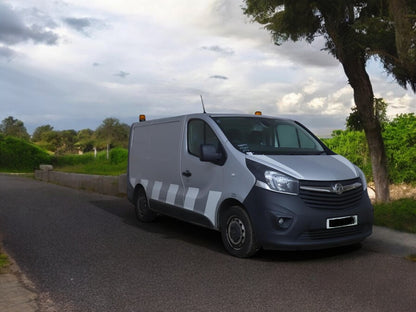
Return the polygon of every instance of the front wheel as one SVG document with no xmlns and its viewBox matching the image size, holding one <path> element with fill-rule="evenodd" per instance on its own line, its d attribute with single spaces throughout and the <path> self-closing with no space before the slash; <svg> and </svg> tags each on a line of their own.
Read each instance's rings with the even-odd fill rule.
<svg viewBox="0 0 416 312">
<path fill-rule="evenodd" d="M 156 213 L 151 210 L 150 210 L 148 201 L 144 189 L 143 191 L 142 189 L 138 191 L 136 203 L 135 208 L 136 217 L 139 221 L 144 222 L 150 222 L 154 221 L 156 217 Z"/>
<path fill-rule="evenodd" d="M 250 257 L 258 251 L 260 246 L 257 243 L 250 219 L 246 211 L 242 208 L 238 206 L 232 206 L 221 215 L 220 223 L 222 240 L 226 249 L 231 255 L 242 258 Z"/>
</svg>

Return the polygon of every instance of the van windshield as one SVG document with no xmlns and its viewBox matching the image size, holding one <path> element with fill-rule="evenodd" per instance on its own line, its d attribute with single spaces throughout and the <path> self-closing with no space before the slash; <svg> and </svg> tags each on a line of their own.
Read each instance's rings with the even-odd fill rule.
<svg viewBox="0 0 416 312">
<path fill-rule="evenodd" d="M 322 143 L 309 133 L 305 128 L 293 121 L 256 117 L 212 117 L 235 148 L 244 153 L 275 155 L 315 155 L 326 154 L 326 151 Z"/>
</svg>

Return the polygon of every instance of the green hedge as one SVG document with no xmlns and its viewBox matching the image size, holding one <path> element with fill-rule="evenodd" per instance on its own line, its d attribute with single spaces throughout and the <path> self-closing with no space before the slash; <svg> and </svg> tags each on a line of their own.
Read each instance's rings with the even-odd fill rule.
<svg viewBox="0 0 416 312">
<path fill-rule="evenodd" d="M 38 168 L 40 164 L 48 164 L 52 163 L 52 157 L 43 149 L 22 139 L 11 137 L 5 137 L 0 134 L 0 171 L 7 172 L 30 172 Z"/>
<path fill-rule="evenodd" d="M 115 148 L 111 150 L 110 151 L 110 163 L 116 165 L 124 163 L 127 163 L 128 157 L 128 150 L 123 148 Z"/>
<path fill-rule="evenodd" d="M 54 165 L 58 167 L 69 166 L 81 165 L 85 165 L 89 164 L 93 162 L 108 163 L 114 165 L 122 164 L 123 163 L 127 163 L 128 152 L 127 149 L 121 148 L 114 148 L 109 151 L 109 159 L 107 160 L 107 151 L 101 151 L 97 153 L 96 158 L 93 152 L 86 153 L 81 155 L 75 154 L 60 155 L 55 157 Z"/>
<path fill-rule="evenodd" d="M 81 155 L 75 154 L 71 154 L 55 156 L 54 159 L 54 166 L 60 167 L 65 166 L 84 165 L 94 161 L 95 158 L 93 153 L 86 153 Z"/>
</svg>

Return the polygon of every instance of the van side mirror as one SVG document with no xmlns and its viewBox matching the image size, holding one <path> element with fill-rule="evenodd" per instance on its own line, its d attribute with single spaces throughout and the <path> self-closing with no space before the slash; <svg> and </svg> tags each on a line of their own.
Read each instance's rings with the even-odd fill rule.
<svg viewBox="0 0 416 312">
<path fill-rule="evenodd" d="M 200 159 L 202 161 L 218 163 L 222 161 L 223 155 L 221 152 L 217 152 L 216 148 L 214 145 L 210 144 L 203 144 L 199 147 L 201 148 Z"/>
</svg>

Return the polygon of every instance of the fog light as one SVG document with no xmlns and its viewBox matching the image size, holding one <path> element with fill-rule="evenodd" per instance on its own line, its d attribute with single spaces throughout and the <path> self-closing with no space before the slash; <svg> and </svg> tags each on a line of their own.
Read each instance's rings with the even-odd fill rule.
<svg viewBox="0 0 416 312">
<path fill-rule="evenodd" d="M 277 224 L 280 229 L 288 229 L 290 226 L 292 222 L 292 218 L 290 217 L 277 217 Z"/>
</svg>

